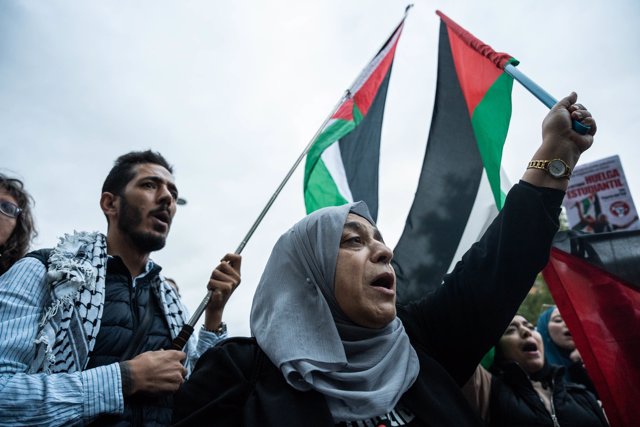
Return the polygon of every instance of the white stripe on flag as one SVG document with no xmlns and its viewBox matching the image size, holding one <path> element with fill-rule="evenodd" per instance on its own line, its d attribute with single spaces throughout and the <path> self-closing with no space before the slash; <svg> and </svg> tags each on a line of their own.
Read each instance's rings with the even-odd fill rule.
<svg viewBox="0 0 640 427">
<path fill-rule="evenodd" d="M 321 159 L 332 177 L 337 188 L 341 195 L 350 203 L 354 202 L 347 179 L 339 146 L 339 141 L 337 141 L 324 150 L 321 156 Z"/>
<path fill-rule="evenodd" d="M 361 73 L 356 80 L 350 89 L 349 89 L 352 94 L 355 94 L 364 84 L 370 76 L 384 59 L 385 59 L 389 52 L 395 45 L 400 35 L 400 31 L 396 31 L 391 39 L 386 45 L 383 50 L 379 52 L 376 56 L 366 67 Z M 404 23 L 398 28 L 400 29 L 403 27 Z"/>
<path fill-rule="evenodd" d="M 483 172 L 477 194 L 464 231 L 459 243 L 455 254 L 448 269 L 447 273 L 451 272 L 456 264 L 462 257 L 467 250 L 471 247 L 473 243 L 477 242 L 496 216 L 498 212 L 485 169 L 483 167 Z M 501 189 L 506 194 L 512 185 L 502 167 L 500 172 L 501 182 Z"/>
</svg>

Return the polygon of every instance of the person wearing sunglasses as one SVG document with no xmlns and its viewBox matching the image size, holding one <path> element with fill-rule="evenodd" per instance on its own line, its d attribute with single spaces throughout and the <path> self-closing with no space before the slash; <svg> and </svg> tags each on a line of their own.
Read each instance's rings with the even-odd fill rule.
<svg viewBox="0 0 640 427">
<path fill-rule="evenodd" d="M 37 234 L 32 214 L 32 206 L 33 200 L 24 188 L 23 182 L 0 173 L 0 275 L 7 271 L 14 263 L 26 254 L 32 240 Z"/>
</svg>

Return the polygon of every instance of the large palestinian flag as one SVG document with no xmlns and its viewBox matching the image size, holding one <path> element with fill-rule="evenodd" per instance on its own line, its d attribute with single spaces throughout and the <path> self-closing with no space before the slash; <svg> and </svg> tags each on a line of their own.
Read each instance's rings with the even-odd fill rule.
<svg viewBox="0 0 640 427">
<path fill-rule="evenodd" d="M 549 263 L 543 273 L 552 295 L 572 335 L 602 402 L 611 427 L 640 426 L 640 412 L 637 407 L 640 397 L 640 265 L 640 230 L 587 234 L 572 232 L 561 232 L 556 236 Z"/>
<path fill-rule="evenodd" d="M 305 205 L 308 213 L 327 206 L 336 206 L 363 199 L 368 205 L 373 218 L 377 219 L 378 203 L 378 178 L 380 143 L 380 138 L 386 95 L 396 48 L 404 23 L 404 18 L 373 59 L 365 68 L 345 95 L 342 101 L 320 132 L 309 151 L 305 164 L 304 187 Z"/>
<path fill-rule="evenodd" d="M 437 286 L 450 267 L 479 237 L 503 205 L 505 195 L 510 185 L 501 170 L 502 151 L 511 118 L 511 95 L 513 79 L 502 71 L 507 63 L 516 65 L 517 61 L 507 54 L 496 52 L 438 11 L 441 21 L 439 41 L 438 74 L 435 104 L 425 157 L 416 195 L 399 242 L 395 249 L 394 265 L 398 278 L 399 299 L 404 302 L 420 297 L 428 288 Z"/>
</svg>

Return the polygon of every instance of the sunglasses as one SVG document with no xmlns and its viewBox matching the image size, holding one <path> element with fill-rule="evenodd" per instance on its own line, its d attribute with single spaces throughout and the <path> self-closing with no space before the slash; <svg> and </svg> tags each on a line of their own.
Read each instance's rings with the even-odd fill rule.
<svg viewBox="0 0 640 427">
<path fill-rule="evenodd" d="M 6 200 L 0 200 L 0 213 L 1 213 L 11 218 L 17 218 L 22 211 L 23 210 L 13 203 Z"/>
</svg>

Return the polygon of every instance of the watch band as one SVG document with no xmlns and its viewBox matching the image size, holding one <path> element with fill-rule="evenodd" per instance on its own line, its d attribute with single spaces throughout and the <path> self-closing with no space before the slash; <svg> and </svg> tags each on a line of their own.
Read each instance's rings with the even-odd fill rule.
<svg viewBox="0 0 640 427">
<path fill-rule="evenodd" d="M 527 169 L 536 169 L 547 170 L 547 166 L 549 162 L 549 160 L 531 160 L 528 165 Z"/>
<path fill-rule="evenodd" d="M 531 160 L 528 165 L 526 169 L 538 169 L 543 170 L 554 178 L 559 179 L 563 178 L 568 179 L 570 178 L 572 171 L 568 164 L 564 160 L 557 158 L 549 160 Z M 563 169 L 558 171 L 553 171 L 549 168 L 551 163 L 554 163 L 559 166 Z"/>
</svg>

